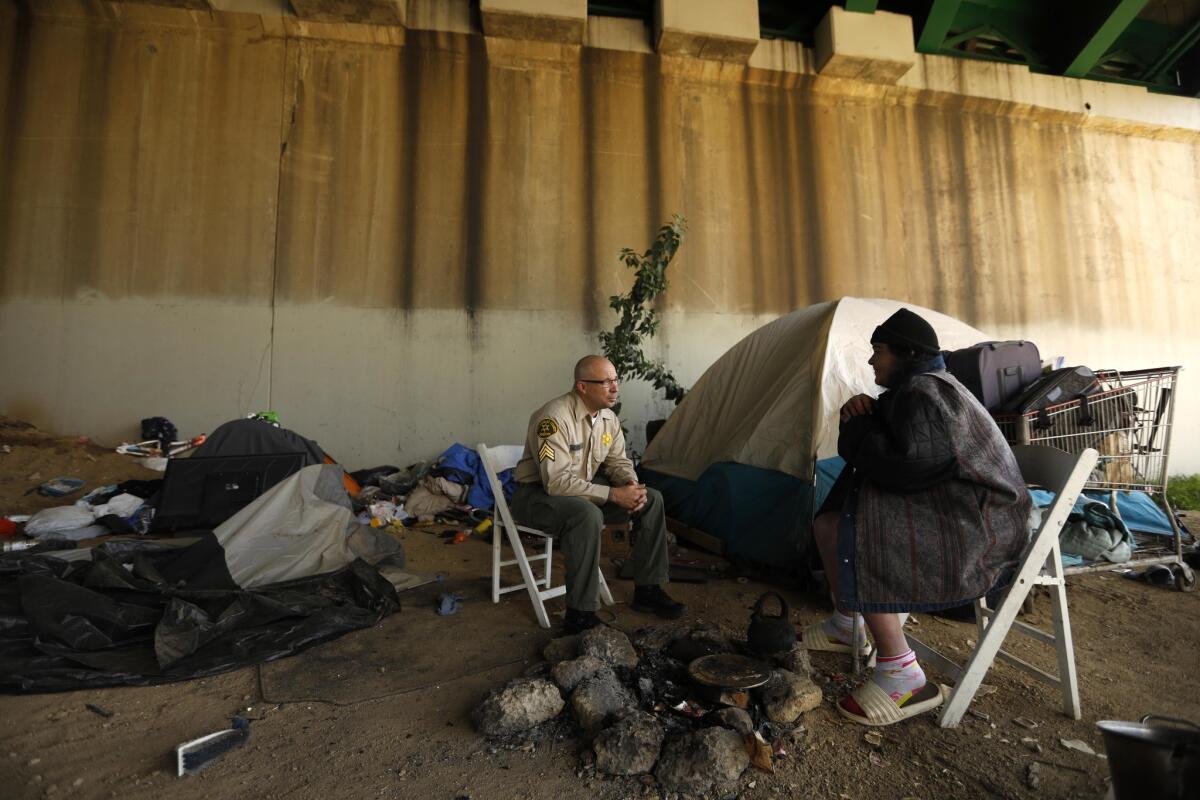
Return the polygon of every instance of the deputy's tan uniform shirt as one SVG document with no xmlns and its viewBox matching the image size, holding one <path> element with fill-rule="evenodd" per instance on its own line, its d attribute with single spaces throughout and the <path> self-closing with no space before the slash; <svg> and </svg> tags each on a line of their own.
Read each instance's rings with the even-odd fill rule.
<svg viewBox="0 0 1200 800">
<path fill-rule="evenodd" d="M 633 465 L 626 454 L 624 437 L 619 420 L 610 409 L 601 409 L 593 419 L 577 393 L 571 391 L 547 403 L 531 416 L 522 457 L 513 474 L 518 483 L 539 482 L 550 496 L 583 496 L 602 506 L 609 500 L 610 487 L 592 482 L 600 465 L 605 466 L 608 479 L 615 486 L 638 480 Z"/>
</svg>

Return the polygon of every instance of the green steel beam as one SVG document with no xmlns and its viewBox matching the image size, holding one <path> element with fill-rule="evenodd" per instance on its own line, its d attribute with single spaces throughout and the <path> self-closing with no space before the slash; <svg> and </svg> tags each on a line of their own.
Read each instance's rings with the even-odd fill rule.
<svg viewBox="0 0 1200 800">
<path fill-rule="evenodd" d="M 1184 34 L 1180 39 L 1165 52 L 1143 75 L 1144 79 L 1152 82 L 1158 79 L 1159 75 L 1166 71 L 1182 58 L 1184 54 L 1200 41 L 1200 18 Z"/>
<path fill-rule="evenodd" d="M 845 11 L 873 14 L 876 10 L 878 4 L 878 0 L 845 0 Z"/>
<path fill-rule="evenodd" d="M 1147 0 L 1116 0 L 1109 12 L 1066 68 L 1063 74 L 1068 77 L 1083 78 L 1096 66 L 1104 55 L 1113 45 L 1119 37 L 1147 4 Z"/>
<path fill-rule="evenodd" d="M 946 37 L 963 0 L 933 0 L 932 5 L 922 27 L 917 44 L 917 50 L 924 53 L 937 53 Z"/>
</svg>

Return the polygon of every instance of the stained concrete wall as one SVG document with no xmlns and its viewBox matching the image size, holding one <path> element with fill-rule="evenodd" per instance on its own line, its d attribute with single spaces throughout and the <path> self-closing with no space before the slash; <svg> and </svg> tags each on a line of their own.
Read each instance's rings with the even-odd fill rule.
<svg viewBox="0 0 1200 800">
<path fill-rule="evenodd" d="M 687 384 L 740 337 L 782 312 L 841 295 L 888 296 L 935 308 L 998 335 L 1028 337 L 1072 362 L 1123 368 L 1197 362 L 1194 253 L 1200 250 L 1200 141 L 1187 110 L 1171 104 L 1158 127 L 1144 107 L 1120 120 L 1062 107 L 1076 89 L 1052 91 L 1041 106 L 992 81 L 989 98 L 952 91 L 954 83 L 985 82 L 986 72 L 925 58 L 898 88 L 814 76 L 809 52 L 764 42 L 749 68 L 630 52 L 421 30 L 363 31 L 332 40 L 320 28 L 274 25 L 251 15 L 99 14 L 100 6 L 36 17 L 8 12 L 0 25 L 0 297 L 0 409 L 58 430 L 113 440 L 133 434 L 141 416 L 165 414 L 191 434 L 268 405 L 349 464 L 402 463 L 434 454 L 452 441 L 517 441 L 531 408 L 569 383 L 570 364 L 612 320 L 605 301 L 630 281 L 615 255 L 621 246 L 643 247 L 673 211 L 687 215 L 691 231 L 672 269 L 662 334 L 653 345 Z M 1200 422 L 1185 378 L 1173 466 L 1200 470 Z M 625 410 L 637 438 L 645 420 L 666 410 L 643 386 L 629 385 Z"/>
</svg>

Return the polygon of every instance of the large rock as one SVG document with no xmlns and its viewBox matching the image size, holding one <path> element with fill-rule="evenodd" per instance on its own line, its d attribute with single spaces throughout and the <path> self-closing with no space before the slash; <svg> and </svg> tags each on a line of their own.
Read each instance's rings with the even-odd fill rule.
<svg viewBox="0 0 1200 800">
<path fill-rule="evenodd" d="M 622 685 L 611 669 L 607 668 L 585 680 L 575 689 L 570 698 L 572 712 L 580 726 L 587 732 L 598 731 L 615 713 L 636 707 L 636 701 L 628 689 Z"/>
<path fill-rule="evenodd" d="M 806 676 L 801 676 L 787 670 L 777 669 L 772 671 L 771 677 L 762 690 L 762 700 L 768 719 L 778 723 L 794 723 L 803 713 L 818 707 L 822 700 L 821 690 Z"/>
<path fill-rule="evenodd" d="M 722 794 L 730 790 L 750 762 L 742 736 L 724 727 L 709 727 L 668 741 L 663 748 L 654 774 L 667 791 L 698 795 L 707 793 L 715 788 Z"/>
<path fill-rule="evenodd" d="M 590 629 L 580 634 L 578 650 L 579 655 L 592 655 L 609 664 L 631 668 L 636 666 L 638 662 L 637 652 L 626 634 L 613 628 L 601 625 Z"/>
<path fill-rule="evenodd" d="M 576 688 L 583 680 L 609 668 L 605 662 L 593 655 L 584 655 L 577 658 L 556 663 L 551 670 L 551 675 L 560 688 L 565 692 L 569 692 Z"/>
<path fill-rule="evenodd" d="M 602 731 L 592 745 L 596 755 L 596 768 L 602 772 L 614 775 L 634 775 L 650 772 L 658 758 L 665 732 L 652 714 L 636 710 L 632 710 L 622 713 L 614 724 Z"/>
<path fill-rule="evenodd" d="M 504 687 L 491 693 L 474 711 L 472 715 L 477 731 L 486 736 L 503 736 L 527 730 L 558 715 L 565 705 L 563 697 L 557 687 L 550 680 L 521 678 L 511 682 Z"/>
<path fill-rule="evenodd" d="M 754 730 L 753 722 L 749 713 L 741 708 L 731 707 L 726 707 L 712 713 L 711 717 L 718 725 L 730 729 L 743 736 L 752 734 Z"/>
<path fill-rule="evenodd" d="M 579 635 L 555 637 L 543 648 L 543 658 L 552 664 L 562 661 L 576 658 L 578 650 Z"/>
<path fill-rule="evenodd" d="M 808 649 L 798 642 L 788 651 L 772 655 L 772 660 L 776 666 L 801 676 L 810 678 L 812 673 L 811 663 Z"/>
<path fill-rule="evenodd" d="M 644 652 L 648 650 L 657 651 L 663 651 L 680 638 L 690 633 L 693 624 L 683 621 L 642 628 L 635 632 L 632 640 L 635 647 L 640 651 Z"/>
</svg>

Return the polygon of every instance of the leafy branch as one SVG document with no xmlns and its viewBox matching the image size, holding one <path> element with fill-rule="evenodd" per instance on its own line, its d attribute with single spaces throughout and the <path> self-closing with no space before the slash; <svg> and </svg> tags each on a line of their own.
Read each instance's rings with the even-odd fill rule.
<svg viewBox="0 0 1200 800">
<path fill-rule="evenodd" d="M 612 332 L 600 332 L 600 340 L 604 354 L 612 363 L 619 375 L 626 379 L 637 378 L 652 382 L 654 388 L 663 390 L 666 398 L 678 404 L 687 393 L 663 363 L 647 359 L 641 347 L 642 337 L 654 337 L 660 323 L 656 312 L 648 305 L 668 288 L 666 270 L 682 243 L 686 227 L 686 218 L 675 213 L 671 222 L 660 228 L 651 247 L 641 255 L 628 248 L 622 249 L 620 257 L 627 267 L 635 271 L 634 283 L 628 293 L 609 297 L 609 306 L 621 316 Z"/>
</svg>

